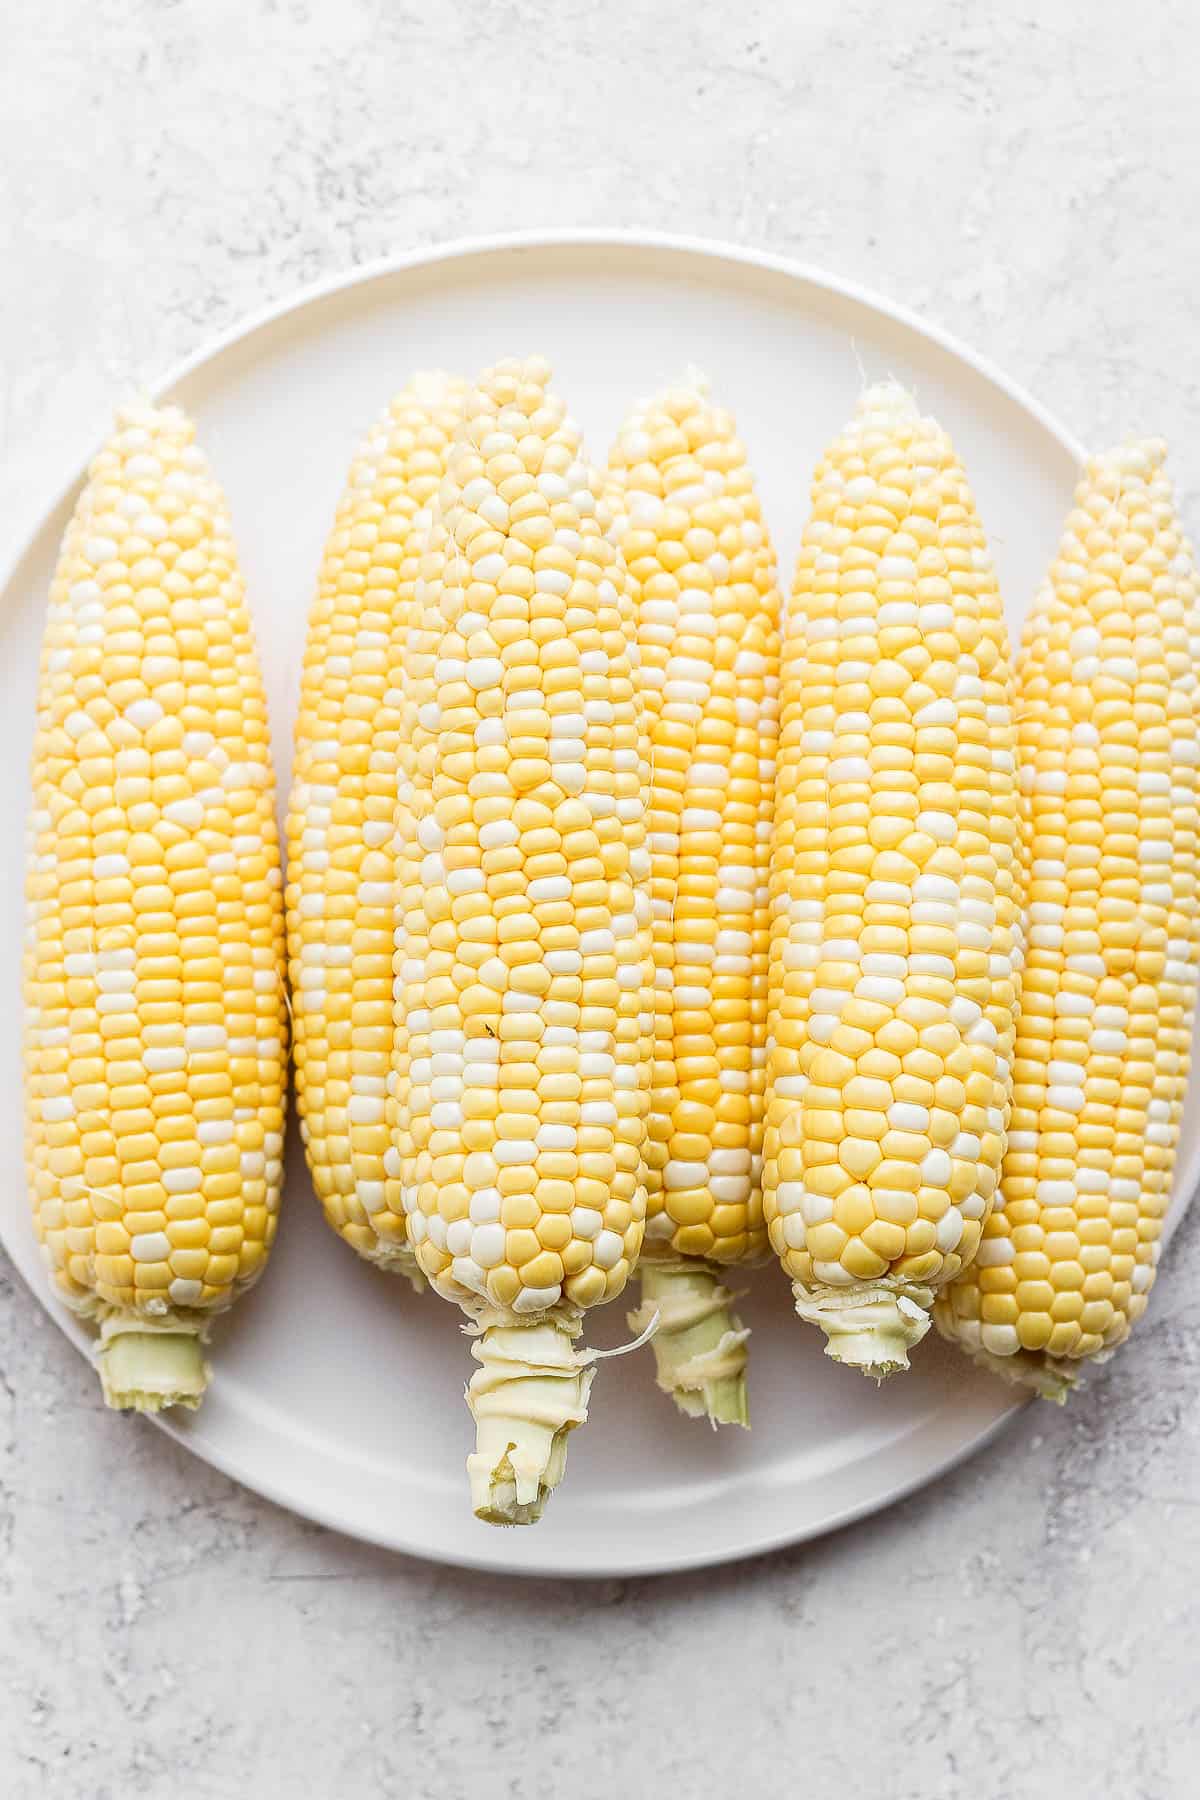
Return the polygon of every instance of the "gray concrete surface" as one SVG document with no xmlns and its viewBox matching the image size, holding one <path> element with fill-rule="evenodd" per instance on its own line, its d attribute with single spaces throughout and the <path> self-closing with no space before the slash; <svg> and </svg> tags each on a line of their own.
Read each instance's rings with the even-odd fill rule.
<svg viewBox="0 0 1200 1800">
<path fill-rule="evenodd" d="M 410 244 L 534 224 L 631 224 L 705 233 L 793 254 L 880 288 L 955 330 L 1001 363 L 1091 442 L 1144 426 L 1173 439 L 1177 477 L 1200 530 L 1198 247 L 1200 13 L 1185 0 L 1044 0 L 1032 5 L 870 0 L 659 0 L 654 4 L 462 0 L 5 0 L 0 104 L 0 556 L 102 428 L 114 395 L 294 286 Z M 237 1795 L 438 1800 L 786 1792 L 902 1800 L 1020 1800 L 1035 1794 L 1165 1800 L 1196 1793 L 1200 1603 L 1200 1216 L 1181 1230 L 1138 1341 L 1065 1410 L 1027 1412 L 1003 1441 L 938 1487 L 819 1545 L 710 1575 L 597 1586 L 514 1582 L 446 1571 L 372 1551 L 300 1522 L 232 1485 L 141 1424 L 103 1415 L 92 1377 L 0 1258 L 0 1791 L 10 1800 L 220 1800 Z"/>
</svg>

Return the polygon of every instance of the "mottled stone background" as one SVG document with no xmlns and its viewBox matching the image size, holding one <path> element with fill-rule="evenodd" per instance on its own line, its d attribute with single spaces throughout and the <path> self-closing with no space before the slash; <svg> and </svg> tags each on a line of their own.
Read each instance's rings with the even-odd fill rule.
<svg viewBox="0 0 1200 1800">
<path fill-rule="evenodd" d="M 1090 442 L 1144 427 L 1170 435 L 1177 478 L 1200 530 L 1199 12 L 1188 1 L 758 0 L 593 4 L 523 0 L 4 0 L 0 87 L 0 558 L 102 429 L 114 396 L 296 285 L 412 244 L 536 224 L 627 224 L 703 233 L 794 254 L 885 291 L 960 333 L 1027 385 Z M 1195 1794 L 1200 1640 L 1200 1216 L 1180 1231 L 1139 1341 L 1064 1411 L 1031 1410 L 993 1451 L 895 1510 L 812 1547 L 710 1575 L 604 1585 L 524 1584 L 446 1571 L 365 1549 L 287 1516 L 189 1458 L 148 1427 L 102 1415 L 94 1378 L 0 1260 L 0 1792 L 9 1800 L 399 1795 L 408 1800 L 778 1792 L 914 1800 L 1050 1795 L 1154 1800 Z"/>
</svg>

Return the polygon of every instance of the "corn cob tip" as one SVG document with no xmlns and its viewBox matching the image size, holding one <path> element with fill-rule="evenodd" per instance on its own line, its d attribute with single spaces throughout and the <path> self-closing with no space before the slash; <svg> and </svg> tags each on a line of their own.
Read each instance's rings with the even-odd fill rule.
<svg viewBox="0 0 1200 1800">
<path fill-rule="evenodd" d="M 469 427 L 475 411 L 482 411 L 485 419 L 474 419 L 476 429 L 484 425 L 490 405 L 501 407 L 523 404 L 536 411 L 537 403 L 536 391 L 547 388 L 554 374 L 550 362 L 542 355 L 534 354 L 524 357 L 505 357 L 493 364 L 478 377 L 474 394 L 468 399 L 467 416 Z"/>
<path fill-rule="evenodd" d="M 865 385 L 859 399 L 857 409 L 860 419 L 864 421 L 873 420 L 886 427 L 893 427 L 901 421 L 919 417 L 919 409 L 913 394 L 894 378 L 888 376 L 886 380 Z"/>
<path fill-rule="evenodd" d="M 483 1323 L 471 1352 L 480 1365 L 468 1385 L 466 1397 L 477 1427 L 477 1448 L 466 1461 L 474 1513 L 484 1522 L 502 1525 L 535 1524 L 565 1470 L 567 1435 L 586 1420 L 588 1399 L 594 1372 L 592 1356 L 575 1348 L 581 1325 L 553 1318 L 522 1326 L 496 1317 Z"/>
<path fill-rule="evenodd" d="M 1164 438 L 1132 438 L 1124 443 L 1089 457 L 1085 466 L 1085 473 L 1093 479 L 1107 471 L 1140 479 L 1149 479 L 1161 469 L 1167 458 L 1168 446 Z"/>
<path fill-rule="evenodd" d="M 193 1411 L 199 1407 L 211 1379 L 211 1369 L 204 1358 L 202 1329 L 176 1319 L 160 1326 L 142 1319 L 113 1316 L 104 1322 L 95 1356 L 105 1402 L 112 1409 L 156 1413 L 174 1405 Z"/>
<path fill-rule="evenodd" d="M 630 1330 L 645 1331 L 657 1313 L 658 1327 L 652 1340 L 659 1387 L 687 1417 L 706 1418 L 714 1428 L 722 1424 L 750 1425 L 745 1373 L 749 1332 L 731 1310 L 735 1295 L 723 1285 L 716 1269 L 700 1259 L 641 1262 L 639 1270 L 644 1305 L 627 1316 Z"/>
<path fill-rule="evenodd" d="M 195 436 L 194 422 L 186 411 L 175 403 L 156 403 L 147 392 L 142 391 L 117 406 L 114 413 L 115 427 L 118 432 L 133 430 L 167 431 L 181 436 L 190 442 Z"/>
<path fill-rule="evenodd" d="M 441 404 L 449 397 L 460 393 L 463 385 L 462 378 L 439 368 L 415 370 L 409 385 L 409 392 L 419 401 L 424 403 Z"/>
<path fill-rule="evenodd" d="M 928 1334 L 933 1294 L 930 1289 L 910 1284 L 904 1290 L 882 1286 L 859 1288 L 844 1295 L 835 1291 L 815 1292 L 798 1282 L 792 1285 L 796 1312 L 805 1322 L 820 1326 L 826 1336 L 825 1354 L 835 1361 L 860 1369 L 863 1374 L 878 1381 L 909 1368 L 908 1353 Z"/>
</svg>

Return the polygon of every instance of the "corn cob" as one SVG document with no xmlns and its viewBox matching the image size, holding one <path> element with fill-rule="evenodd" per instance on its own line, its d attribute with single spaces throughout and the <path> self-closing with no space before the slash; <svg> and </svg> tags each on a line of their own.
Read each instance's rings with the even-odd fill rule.
<svg viewBox="0 0 1200 1800">
<path fill-rule="evenodd" d="M 325 552 L 305 653 L 288 819 L 287 909 L 297 1106 L 310 1169 L 329 1224 L 364 1258 L 424 1286 L 407 1237 L 398 1181 L 385 1172 L 385 1096 L 391 1066 L 395 775 L 403 651 L 413 608 L 419 552 L 461 410 L 466 383 L 440 374 L 423 374 L 397 396 L 356 457 Z"/>
<path fill-rule="evenodd" d="M 500 363 L 471 395 L 422 558 L 415 621 L 406 646 L 398 779 L 394 1082 L 390 1106 L 395 1145 L 390 1157 L 420 1268 L 438 1292 L 462 1306 L 472 1323 L 477 1369 L 467 1393 L 479 1432 L 468 1466 L 475 1512 L 491 1522 L 532 1523 L 562 1472 L 567 1433 L 585 1418 L 593 1358 L 576 1347 L 584 1310 L 621 1292 L 639 1252 L 646 1210 L 642 1163 L 648 1097 L 651 977 L 645 833 L 648 746 L 633 677 L 634 623 L 627 574 L 606 533 L 599 475 L 584 462 L 579 431 L 549 388 L 546 363 Z"/>
<path fill-rule="evenodd" d="M 1022 824 L 1030 870 L 1028 951 L 1015 1054 L 1013 1116 L 998 1201 L 974 1264 L 937 1301 L 938 1328 L 982 1363 L 1053 1398 L 1064 1399 L 1082 1359 L 1102 1357 L 1123 1341 L 1148 1304 L 1170 1190 L 1191 1046 L 1200 938 L 1196 895 L 1200 745 L 1196 669 L 1200 646 L 1200 594 L 1192 552 L 1180 529 L 1160 442 L 1151 440 L 1093 458 L 1085 467 L 1056 559 L 1027 621 L 1018 676 L 1020 765 L 1026 804 Z"/>
<path fill-rule="evenodd" d="M 51 591 L 42 657 L 34 758 L 25 968 L 28 1163 L 36 1233 L 59 1297 L 100 1324 L 99 1370 L 107 1403 L 142 1410 L 198 1405 L 209 1377 L 201 1349 L 210 1319 L 261 1274 L 274 1234 L 280 1189 L 286 1058 L 281 879 L 265 703 L 225 502 L 181 410 L 128 407 L 93 465 L 66 534 Z"/>
<path fill-rule="evenodd" d="M 761 1191 L 766 1015 L 769 838 L 777 732 L 779 600 L 774 559 L 746 458 L 730 414 L 711 405 L 704 382 L 694 380 L 645 403 L 630 415 L 609 455 L 617 533 L 634 586 L 641 684 L 651 736 L 651 786 L 648 812 L 655 989 L 655 1038 L 647 1149 L 648 1231 L 639 1270 L 644 1307 L 628 1321 L 635 1330 L 660 1316 L 654 1343 L 659 1385 L 690 1416 L 747 1424 L 745 1338 L 719 1268 L 760 1257 L 768 1250 Z"/>
<path fill-rule="evenodd" d="M 825 1329 L 828 1354 L 879 1378 L 907 1365 L 907 1351 L 927 1332 L 934 1293 L 973 1258 L 997 1182 L 1007 1119 L 1020 946 L 1015 880 L 1017 794 L 1008 653 L 996 581 L 965 476 L 945 433 L 894 383 L 865 392 L 855 419 L 819 464 L 782 645 L 780 742 L 771 871 L 771 931 L 764 1201 L 772 1242 L 792 1280 L 798 1313 Z"/>
</svg>

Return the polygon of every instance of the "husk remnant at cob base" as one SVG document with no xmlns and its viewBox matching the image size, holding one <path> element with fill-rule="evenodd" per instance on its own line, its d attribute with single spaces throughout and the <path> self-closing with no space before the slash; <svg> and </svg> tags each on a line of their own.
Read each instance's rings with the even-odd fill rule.
<svg viewBox="0 0 1200 1800">
<path fill-rule="evenodd" d="M 1011 1356 L 999 1356 L 981 1348 L 970 1349 L 960 1344 L 972 1362 L 1010 1384 L 1059 1405 L 1064 1405 L 1079 1380 L 1080 1367 L 1066 1359 L 1048 1356 L 1042 1351 L 1021 1351 Z M 1108 1359 L 1103 1352 L 1088 1359 L 1092 1364 Z"/>
<path fill-rule="evenodd" d="M 94 1353 L 106 1405 L 115 1409 L 154 1413 L 175 1405 L 191 1411 L 199 1407 L 211 1378 L 211 1368 L 202 1354 L 208 1327 L 173 1315 L 160 1321 L 127 1311 L 115 1311 L 102 1320 L 100 1339 Z"/>
<path fill-rule="evenodd" d="M 626 1316 L 630 1330 L 646 1331 L 657 1314 L 658 1328 L 653 1340 L 658 1388 L 672 1397 L 680 1411 L 690 1417 L 707 1417 L 713 1426 L 730 1423 L 749 1427 L 745 1373 L 749 1332 L 731 1310 L 736 1295 L 723 1285 L 717 1268 L 700 1259 L 644 1259 L 638 1270 L 644 1304 Z"/>
<path fill-rule="evenodd" d="M 377 1246 L 364 1251 L 364 1259 L 383 1273 L 397 1275 L 406 1279 L 416 1295 L 424 1293 L 428 1285 L 415 1254 L 409 1245 L 381 1241 Z"/>
<path fill-rule="evenodd" d="M 533 1524 L 540 1518 L 545 1502 L 565 1471 L 567 1434 L 586 1420 L 596 1354 L 576 1348 L 582 1322 L 577 1318 L 542 1317 L 524 1325 L 498 1313 L 483 1316 L 466 1330 L 477 1333 L 471 1352 L 478 1363 L 465 1394 L 477 1427 L 476 1451 L 466 1459 L 475 1516 L 493 1524 Z"/>
<path fill-rule="evenodd" d="M 845 1291 L 834 1288 L 807 1288 L 798 1282 L 793 1285 L 795 1310 L 800 1318 L 821 1328 L 827 1338 L 825 1353 L 834 1360 L 858 1369 L 877 1381 L 909 1367 L 908 1352 L 924 1338 L 930 1328 L 933 1291 L 925 1286 L 882 1282 Z"/>
</svg>

